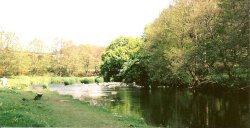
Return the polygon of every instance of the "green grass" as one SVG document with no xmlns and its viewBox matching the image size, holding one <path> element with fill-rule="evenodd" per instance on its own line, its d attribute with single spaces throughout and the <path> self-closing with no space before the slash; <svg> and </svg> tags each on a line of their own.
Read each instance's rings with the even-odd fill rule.
<svg viewBox="0 0 250 128">
<path fill-rule="evenodd" d="M 103 82 L 103 78 L 98 76 L 88 77 L 59 77 L 41 76 L 13 76 L 8 78 L 9 84 L 9 86 L 15 89 L 23 89 L 32 85 L 43 85 L 47 86 L 49 84 L 59 84 L 70 85 L 79 83 L 83 83 L 87 84 L 92 83 L 101 83 Z"/>
<path fill-rule="evenodd" d="M 46 76 L 34 76 L 36 77 L 28 76 L 11 76 L 13 77 L 9 77 L 8 82 L 10 87 L 11 87 L 15 89 L 24 89 L 24 88 L 29 86 L 32 85 L 49 85 L 47 84 L 51 83 L 51 78 Z"/>
<path fill-rule="evenodd" d="M 24 99 L 30 99 L 32 98 L 34 94 L 28 93 L 21 93 L 11 90 L 5 90 L 1 89 L 0 91 L 1 95 L 0 102 L 0 127 L 5 126 L 9 126 L 13 127 L 22 126 L 24 127 L 29 126 L 33 127 L 44 126 L 48 126 L 48 122 L 52 119 L 47 115 L 50 111 L 48 105 L 44 104 L 40 101 L 36 102 L 32 100 L 26 101 L 21 100 Z"/>
<path fill-rule="evenodd" d="M 85 102 L 73 99 L 69 96 L 62 96 L 58 94 L 52 92 L 44 91 L 44 94 L 41 100 L 34 101 L 35 94 L 31 92 L 19 91 L 12 90 L 6 89 L 0 89 L 1 96 L 0 99 L 0 127 L 117 127 L 148 127 L 142 120 L 131 117 L 123 116 L 118 116 L 103 108 L 91 105 Z"/>
</svg>

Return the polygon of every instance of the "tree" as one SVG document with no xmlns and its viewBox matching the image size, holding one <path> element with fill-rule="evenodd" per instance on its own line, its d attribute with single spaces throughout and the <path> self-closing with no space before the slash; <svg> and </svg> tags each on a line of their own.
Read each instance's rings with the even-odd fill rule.
<svg viewBox="0 0 250 128">
<path fill-rule="evenodd" d="M 235 1 L 225 0 L 211 0 L 207 1 L 201 0 L 178 0 L 175 5 L 164 10 L 158 18 L 150 25 L 146 26 L 143 37 L 145 41 L 143 54 L 145 57 L 144 61 L 148 70 L 148 74 L 152 81 L 163 83 L 172 83 L 176 81 L 194 86 L 198 86 L 207 83 L 222 82 L 226 80 L 237 84 L 242 83 L 248 78 L 246 74 L 249 74 L 247 58 L 249 57 L 249 44 L 248 39 L 249 35 L 248 4 L 246 0 Z"/>
<path fill-rule="evenodd" d="M 0 32 L 0 75 L 12 75 L 14 71 L 14 68 L 12 68 L 16 65 L 15 60 L 15 55 L 14 50 L 16 49 L 15 46 L 18 46 L 19 40 L 17 36 L 13 33 L 7 32 Z"/>
<path fill-rule="evenodd" d="M 101 47 L 90 45 L 74 45 L 72 41 L 65 40 L 61 39 L 56 39 L 58 40 L 55 40 L 53 48 L 52 53 L 50 72 L 60 76 L 84 76 L 97 75 L 98 72 L 95 72 L 95 68 L 100 66 L 99 65 L 101 60 L 101 53 L 104 49 Z"/>
<path fill-rule="evenodd" d="M 147 63 L 147 67 L 149 76 L 152 82 L 163 83 L 181 84 L 182 79 L 187 79 L 186 77 L 188 76 L 187 72 L 181 68 L 185 62 L 185 54 L 189 51 L 192 46 L 192 41 L 189 39 L 187 34 L 191 24 L 192 6 L 192 2 L 184 0 L 180 0 L 173 6 L 164 10 L 158 18 L 151 24 L 146 27 L 144 33 L 144 38 L 145 42 L 144 49 L 144 53 L 146 57 L 145 63 Z"/>
<path fill-rule="evenodd" d="M 29 45 L 30 49 L 29 47 L 30 54 L 29 55 L 31 64 L 30 67 L 30 73 L 33 75 L 42 75 L 46 73 L 47 72 L 47 68 L 49 63 L 49 59 L 45 52 L 46 51 L 46 47 L 42 40 L 38 39 L 35 39 L 31 41 Z"/>
<path fill-rule="evenodd" d="M 110 81 L 112 77 L 113 81 L 122 81 L 123 77 L 124 70 L 125 65 L 129 66 L 128 65 L 130 59 L 134 59 L 134 56 L 140 47 L 138 46 L 140 46 L 142 42 L 141 39 L 137 38 L 127 37 L 119 37 L 111 42 L 111 44 L 107 47 L 105 51 L 102 55 L 102 59 L 103 63 L 101 66 L 101 73 L 104 77 L 105 82 L 106 81 Z"/>
<path fill-rule="evenodd" d="M 248 61 L 249 53 L 248 54 L 249 44 L 249 4 L 247 0 L 232 1 L 228 0 L 220 0 L 220 5 L 219 3 L 220 11 L 217 22 L 215 28 L 216 32 L 214 36 L 215 36 L 215 48 L 218 54 L 218 59 L 217 61 L 223 64 L 223 66 L 222 71 L 227 73 L 230 82 L 240 78 L 242 74 L 248 74 L 249 70 L 249 65 Z M 243 77 L 244 81 L 246 81 L 247 77 Z"/>
</svg>

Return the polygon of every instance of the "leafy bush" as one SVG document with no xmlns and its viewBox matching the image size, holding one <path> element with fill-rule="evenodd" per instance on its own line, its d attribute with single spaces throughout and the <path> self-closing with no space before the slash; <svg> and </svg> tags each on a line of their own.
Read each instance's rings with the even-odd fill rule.
<svg viewBox="0 0 250 128">
<path fill-rule="evenodd" d="M 103 83 L 104 81 L 105 80 L 101 77 L 96 77 L 95 79 L 95 83 Z"/>
<path fill-rule="evenodd" d="M 86 84 L 94 83 L 95 82 L 95 78 L 93 77 L 86 77 L 82 79 L 81 78 L 80 82 Z"/>
<path fill-rule="evenodd" d="M 52 77 L 51 80 L 51 82 L 49 83 L 58 84 L 71 85 L 71 84 L 78 83 L 79 82 L 77 77 Z"/>
<path fill-rule="evenodd" d="M 90 82 L 85 78 L 79 81 L 84 84 L 88 84 Z"/>
<path fill-rule="evenodd" d="M 64 85 L 71 85 L 77 83 L 77 81 L 73 78 L 65 78 L 63 79 L 64 83 L 63 81 Z"/>
<path fill-rule="evenodd" d="M 70 82 L 68 81 L 64 81 L 64 85 L 70 85 Z"/>
</svg>

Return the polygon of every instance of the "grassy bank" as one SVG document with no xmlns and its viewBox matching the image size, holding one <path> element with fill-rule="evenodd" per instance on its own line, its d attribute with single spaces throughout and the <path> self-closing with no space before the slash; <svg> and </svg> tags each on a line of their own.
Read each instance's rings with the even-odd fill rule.
<svg viewBox="0 0 250 128">
<path fill-rule="evenodd" d="M 22 89 L 26 87 L 28 87 L 32 85 L 43 85 L 47 86 L 49 84 L 60 84 L 69 85 L 79 83 L 86 83 L 84 84 L 93 83 L 101 83 L 103 82 L 103 78 L 98 76 L 88 77 L 59 77 L 41 76 L 13 76 L 8 78 L 9 84 L 9 86 L 15 89 Z"/>
<path fill-rule="evenodd" d="M 113 114 L 107 110 L 102 108 L 90 105 L 82 101 L 72 99 L 72 97 L 68 96 L 62 96 L 57 94 L 53 92 L 43 91 L 44 94 L 41 100 L 33 100 L 36 94 L 30 92 L 20 91 L 5 89 L 0 89 L 1 96 L 0 101 L 0 127 L 6 126 L 11 127 L 65 127 L 149 127 L 141 120 L 130 117 L 120 116 Z"/>
</svg>

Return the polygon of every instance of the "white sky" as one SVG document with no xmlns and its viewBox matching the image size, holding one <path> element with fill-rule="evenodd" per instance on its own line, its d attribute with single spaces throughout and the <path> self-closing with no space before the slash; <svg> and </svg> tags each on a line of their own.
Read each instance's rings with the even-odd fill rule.
<svg viewBox="0 0 250 128">
<path fill-rule="evenodd" d="M 61 38 L 71 40 L 77 44 L 86 43 L 104 46 L 108 45 L 110 41 L 120 36 L 135 36 L 139 37 L 142 35 L 145 25 L 154 21 L 154 19 L 158 17 L 161 11 L 165 8 L 167 8 L 171 0 L 0 0 L 0 31 L 7 31 L 16 33 L 22 43 L 27 43 L 36 38 L 43 40 L 46 44 L 50 44 L 56 38 Z"/>
</svg>

